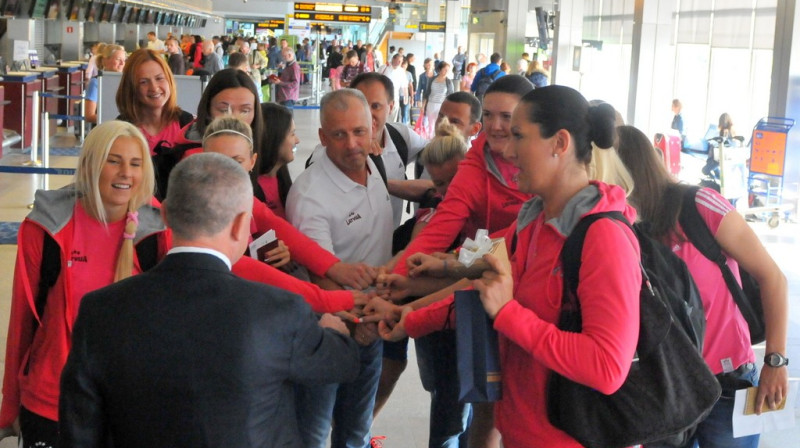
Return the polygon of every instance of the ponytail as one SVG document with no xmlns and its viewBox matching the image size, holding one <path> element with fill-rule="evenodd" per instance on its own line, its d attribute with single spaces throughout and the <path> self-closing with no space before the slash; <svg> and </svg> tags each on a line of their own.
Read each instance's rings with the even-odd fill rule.
<svg viewBox="0 0 800 448">
<path fill-rule="evenodd" d="M 128 209 L 125 227 L 123 233 L 123 240 L 116 266 L 114 282 L 117 282 L 131 276 L 133 272 L 133 264 L 134 250 L 133 243 L 138 227 L 138 212 Z"/>
</svg>

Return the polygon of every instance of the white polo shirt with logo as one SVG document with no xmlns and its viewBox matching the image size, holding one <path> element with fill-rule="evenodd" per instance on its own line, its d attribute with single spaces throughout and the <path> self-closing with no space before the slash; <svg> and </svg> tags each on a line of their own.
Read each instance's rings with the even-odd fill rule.
<svg viewBox="0 0 800 448">
<path fill-rule="evenodd" d="M 374 266 L 381 266 L 390 259 L 393 228 L 393 213 L 389 194 L 377 169 L 371 160 L 367 158 L 369 173 L 366 187 L 354 182 L 338 169 L 324 151 L 315 157 L 314 163 L 300 174 L 291 187 L 286 203 L 286 214 L 288 219 L 297 229 L 345 262 L 362 262 Z M 298 251 L 303 248 L 291 248 Z"/>
<path fill-rule="evenodd" d="M 405 166 L 401 157 L 390 135 L 388 130 L 384 130 L 384 148 L 381 157 L 384 162 L 384 166 L 387 175 L 387 179 L 396 180 L 413 179 L 414 173 L 411 162 L 415 163 L 419 153 L 424 149 L 428 142 L 428 140 L 420 136 L 406 125 L 400 124 L 387 124 L 387 126 L 392 126 L 397 129 L 407 144 L 409 167 Z M 404 200 L 402 198 L 391 196 L 393 213 L 394 227 L 398 227 L 402 222 Z M 317 145 L 309 158 L 309 163 L 312 164 L 319 160 L 321 154 L 325 154 L 325 148 L 321 144 Z M 426 170 L 421 178 L 429 180 L 429 176 Z"/>
</svg>

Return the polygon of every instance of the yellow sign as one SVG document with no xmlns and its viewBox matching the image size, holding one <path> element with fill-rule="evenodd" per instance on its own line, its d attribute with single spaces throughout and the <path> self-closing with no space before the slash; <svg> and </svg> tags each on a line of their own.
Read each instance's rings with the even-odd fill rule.
<svg viewBox="0 0 800 448">
<path fill-rule="evenodd" d="M 256 23 L 256 28 L 261 29 L 283 29 L 285 26 L 285 19 L 271 19 L 268 21 Z"/>
<path fill-rule="evenodd" d="M 294 18 L 300 20 L 308 20 L 326 22 L 338 22 L 361 23 L 367 23 L 371 22 L 371 16 L 367 15 L 349 14 L 339 14 L 319 13 L 315 12 L 311 13 L 299 12 L 294 12 Z"/>
<path fill-rule="evenodd" d="M 424 32 L 445 32 L 446 28 L 446 22 L 419 22 L 419 31 Z"/>
<path fill-rule="evenodd" d="M 314 12 L 340 13 L 371 14 L 371 6 L 353 5 L 348 5 L 333 3 L 305 3 L 295 2 L 294 7 L 295 11 L 305 12 L 303 11 Z"/>
</svg>

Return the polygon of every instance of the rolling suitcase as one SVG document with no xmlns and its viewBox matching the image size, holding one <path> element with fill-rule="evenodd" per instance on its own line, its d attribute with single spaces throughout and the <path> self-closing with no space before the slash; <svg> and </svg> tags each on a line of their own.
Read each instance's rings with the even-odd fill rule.
<svg viewBox="0 0 800 448">
<path fill-rule="evenodd" d="M 656 133 L 654 139 L 654 146 L 661 151 L 665 165 L 669 173 L 676 177 L 677 177 L 680 171 L 681 139 L 681 135 Z"/>
</svg>

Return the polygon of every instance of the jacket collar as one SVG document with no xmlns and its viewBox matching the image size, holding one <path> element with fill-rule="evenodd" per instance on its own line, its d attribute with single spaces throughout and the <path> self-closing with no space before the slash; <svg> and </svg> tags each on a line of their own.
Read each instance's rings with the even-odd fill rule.
<svg viewBox="0 0 800 448">
<path fill-rule="evenodd" d="M 547 222 L 566 238 L 571 232 L 582 216 L 594 210 L 602 197 L 602 195 L 596 184 L 592 183 L 582 189 L 568 201 L 560 216 L 551 219 Z M 535 220 L 543 211 L 543 201 L 538 195 L 523 204 L 518 215 L 517 232 L 519 232 Z"/>
<path fill-rule="evenodd" d="M 59 190 L 37 190 L 35 194 L 34 207 L 26 219 L 36 222 L 52 235 L 54 235 L 63 229 L 73 216 L 73 210 L 79 195 L 72 184 Z M 134 244 L 152 234 L 166 229 L 161 219 L 157 209 L 149 205 L 144 205 L 139 210 L 139 223 L 134 240 Z"/>
<path fill-rule="evenodd" d="M 231 273 L 224 261 L 214 255 L 205 253 L 193 252 L 180 252 L 178 253 L 170 253 L 154 268 L 149 272 L 162 271 L 175 271 L 198 270 L 203 270 L 219 272 L 229 274 Z"/>
</svg>

